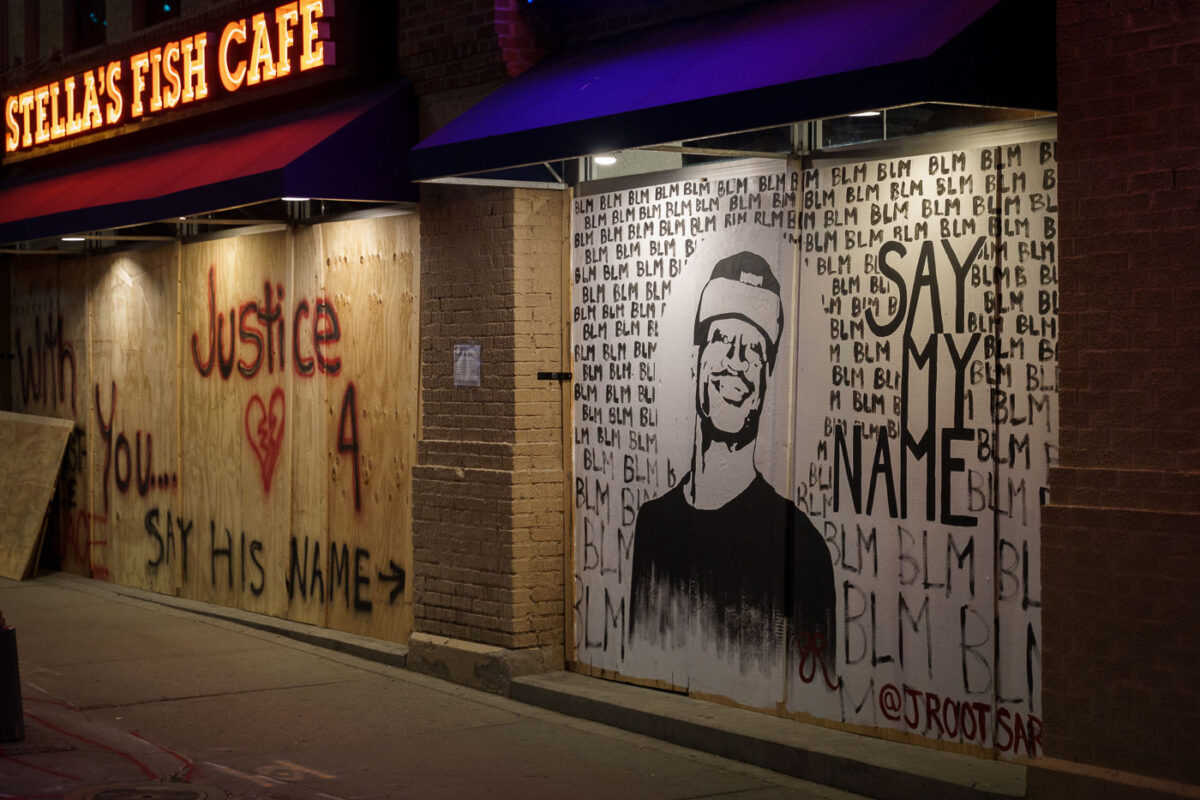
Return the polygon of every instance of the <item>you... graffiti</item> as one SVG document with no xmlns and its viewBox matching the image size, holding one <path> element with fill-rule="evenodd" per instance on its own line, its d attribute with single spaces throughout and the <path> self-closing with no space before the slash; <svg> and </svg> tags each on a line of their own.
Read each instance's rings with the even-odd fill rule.
<svg viewBox="0 0 1200 800">
<path fill-rule="evenodd" d="M 217 308 L 216 268 L 210 265 L 207 282 L 207 333 L 192 332 L 190 346 L 193 363 L 201 378 L 208 378 L 215 372 L 226 381 L 236 372 L 245 380 L 256 378 L 265 368 L 268 375 L 286 371 L 288 318 L 284 313 L 284 286 L 280 283 L 264 282 L 262 300 L 248 299 L 224 311 Z M 290 318 L 292 366 L 297 377 L 312 378 L 319 373 L 334 379 L 342 373 L 342 359 L 332 351 L 341 339 L 341 324 L 333 300 L 318 296 L 310 299 L 301 298 L 294 304 Z M 258 462 L 264 493 L 270 493 L 275 468 L 285 440 L 286 400 L 283 388 L 276 386 L 267 397 L 255 393 L 248 401 L 243 418 L 247 440 Z M 355 510 L 361 509 L 360 446 L 357 419 L 357 395 L 354 383 L 349 382 L 343 393 L 335 444 L 338 454 L 351 458 Z"/>
</svg>

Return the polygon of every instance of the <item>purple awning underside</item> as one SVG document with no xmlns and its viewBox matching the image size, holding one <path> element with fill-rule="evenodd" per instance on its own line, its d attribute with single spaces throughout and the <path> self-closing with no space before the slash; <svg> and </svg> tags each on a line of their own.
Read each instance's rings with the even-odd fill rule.
<svg viewBox="0 0 1200 800">
<path fill-rule="evenodd" d="M 918 102 L 962 102 L 1021 105 L 1035 108 L 1054 107 L 1054 5 L 1044 0 L 793 0 L 743 8 L 599 42 L 555 56 L 508 83 L 415 147 L 414 175 L 427 178 L 579 156 L 604 150 L 720 134 L 882 106 Z"/>
</svg>

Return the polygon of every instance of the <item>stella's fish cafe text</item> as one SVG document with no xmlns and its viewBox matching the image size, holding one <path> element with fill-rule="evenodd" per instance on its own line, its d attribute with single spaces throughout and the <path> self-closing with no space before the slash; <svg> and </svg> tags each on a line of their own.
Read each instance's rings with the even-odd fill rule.
<svg viewBox="0 0 1200 800">
<path fill-rule="evenodd" d="M 210 96 L 210 71 L 214 65 L 222 87 L 228 93 L 335 63 L 335 54 L 328 21 L 334 14 L 334 0 L 297 0 L 249 17 L 228 21 L 219 37 L 201 32 L 20 93 L 4 97 L 5 153 L 23 152 L 86 133 L 92 133 L 191 104 Z"/>
</svg>

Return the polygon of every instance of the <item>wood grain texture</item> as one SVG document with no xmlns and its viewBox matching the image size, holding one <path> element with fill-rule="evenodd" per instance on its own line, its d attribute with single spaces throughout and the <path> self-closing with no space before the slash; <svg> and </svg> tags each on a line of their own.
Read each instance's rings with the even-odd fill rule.
<svg viewBox="0 0 1200 800">
<path fill-rule="evenodd" d="M 127 251 L 66 261 L 29 260 L 13 271 L 15 303 L 11 332 L 29 351 L 25 383 L 14 377 L 13 395 L 19 407 L 62 418 L 72 442 L 74 501 L 50 541 L 66 569 L 137 587 L 403 642 L 412 630 L 412 477 L 418 420 L 418 218 L 410 215 Z"/>
<path fill-rule="evenodd" d="M 0 453 L 10 454 L 0 461 L 0 483 L 5 486 L 6 500 L 0 507 L 0 577 L 22 581 L 31 570 L 67 440 L 74 425 L 71 421 L 5 412 L 0 412 Z"/>
</svg>

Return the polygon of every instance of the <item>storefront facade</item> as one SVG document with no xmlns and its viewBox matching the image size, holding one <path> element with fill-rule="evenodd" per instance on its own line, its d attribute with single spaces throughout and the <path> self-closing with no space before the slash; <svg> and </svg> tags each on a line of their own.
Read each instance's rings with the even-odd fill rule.
<svg viewBox="0 0 1200 800">
<path fill-rule="evenodd" d="M 408 643 L 410 666 L 432 668 L 455 652 L 496 660 L 500 673 L 562 668 L 679 691 L 807 722 L 985 757 L 1029 761 L 1029 796 L 1188 794 L 1197 780 L 1187 754 L 1187 642 L 1138 606 L 1148 597 L 1194 606 L 1187 543 L 1195 525 L 1194 448 L 1167 446 L 1196 435 L 1184 389 L 1195 360 L 1166 329 L 1187 330 L 1178 293 L 1149 289 L 1120 304 L 1116 280 L 1149 259 L 1184 285 L 1195 232 L 1195 111 L 1181 88 L 1196 70 L 1194 14 L 1171 3 L 1158 20 L 1131 10 L 987 2 L 892 9 L 814 4 L 709 3 L 692 9 L 461 3 L 436 13 L 399 3 L 389 68 L 362 66 L 327 91 L 388 92 L 388 80 L 410 80 L 422 144 L 402 150 L 420 195 L 318 187 L 281 206 L 280 230 L 185 228 L 173 240 L 74 255 L 10 254 L 12 409 L 75 419 L 58 509 L 63 568 L 136 586 Z M 1137 651 L 1163 689 L 1131 688 L 1126 700 L 1101 689 Z M 1158 148 L 1114 164 L 1118 119 L 1162 135 Z M 326 133 L 377 146 L 365 99 Z M 820 56 L 792 71 L 761 36 L 771 32 Z M 60 210 L 55 234 L 114 230 L 117 222 L 62 228 L 87 216 L 77 207 Z M 1172 647 L 1112 644 L 1112 624 L 1138 638 L 1158 629 Z M 224 25 L 245 18 L 249 73 L 256 9 L 222 5 Z M 313 211 L 318 198 L 369 203 L 372 215 Z M 1168 699 L 1181 713 L 1172 737 L 1145 710 Z M 297 156 L 275 166 L 281 181 L 315 168 Z M 1137 572 L 1145 546 L 1180 556 Z M 1161 390 L 1153 401 L 1131 388 L 1139 374 Z M 179 212 L 192 226 L 219 204 Z M 976 57 L 1026 43 L 1008 60 Z M 183 141 L 165 133 L 155 143 L 178 153 Z M 619 158 L 611 170 L 590 159 L 603 151 Z M 1145 425 L 1117 410 L 1143 409 Z"/>
<path fill-rule="evenodd" d="M 371 65 L 368 20 L 335 16 L 320 3 L 219 8 L 145 27 L 127 41 L 83 51 L 61 75 L 44 75 L 38 86 L 6 94 L 6 183 L 2 215 L 9 262 L 12 409 L 74 420 L 45 549 L 50 565 L 99 579 L 397 641 L 411 633 L 411 477 L 416 443 L 419 231 L 414 190 L 403 178 L 403 159 L 371 154 L 416 130 L 411 90 Z"/>
</svg>

